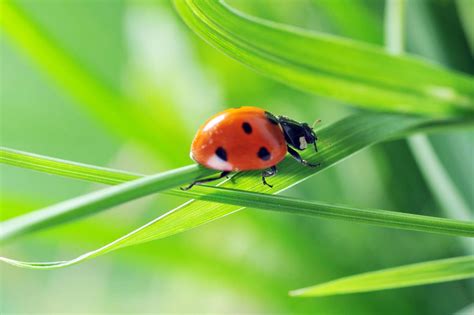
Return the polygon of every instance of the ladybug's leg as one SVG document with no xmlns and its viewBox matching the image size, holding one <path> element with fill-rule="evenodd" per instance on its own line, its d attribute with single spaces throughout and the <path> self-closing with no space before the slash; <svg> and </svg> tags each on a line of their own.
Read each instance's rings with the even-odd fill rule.
<svg viewBox="0 0 474 315">
<path fill-rule="evenodd" d="M 312 167 L 316 167 L 320 165 L 320 163 L 313 164 L 303 159 L 302 158 L 296 150 L 287 145 L 287 149 L 291 156 L 300 163 L 306 166 Z"/>
<path fill-rule="evenodd" d="M 265 178 L 268 177 L 274 176 L 277 172 L 277 170 L 276 166 L 272 166 L 271 168 L 263 170 L 262 173 L 262 180 L 263 184 L 269 186 L 270 188 L 274 188 L 272 187 L 274 186 L 267 183 Z"/>
<path fill-rule="evenodd" d="M 197 180 L 193 182 L 188 186 L 183 188 L 184 187 L 180 187 L 181 190 L 188 190 L 194 186 L 194 185 L 198 185 L 209 182 L 217 180 L 227 176 L 230 172 L 231 171 L 224 171 L 218 176 L 209 178 L 201 179 Z"/>
</svg>

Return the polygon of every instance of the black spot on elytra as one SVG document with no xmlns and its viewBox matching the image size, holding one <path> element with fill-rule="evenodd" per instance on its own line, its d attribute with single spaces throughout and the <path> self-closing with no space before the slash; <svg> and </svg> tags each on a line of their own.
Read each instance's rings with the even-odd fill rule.
<svg viewBox="0 0 474 315">
<path fill-rule="evenodd" d="M 216 155 L 221 159 L 225 161 L 227 161 L 227 154 L 224 148 L 220 147 L 218 147 L 215 152 Z"/>
<path fill-rule="evenodd" d="M 279 122 L 276 116 L 275 116 L 269 112 L 266 111 L 265 114 L 269 121 L 273 124 L 278 125 L 279 123 Z"/>
<path fill-rule="evenodd" d="M 244 122 L 242 125 L 242 127 L 244 131 L 246 134 L 250 134 L 252 133 L 252 129 L 251 125 L 247 122 Z"/>
<path fill-rule="evenodd" d="M 271 156 L 270 152 L 264 147 L 261 147 L 258 152 L 257 155 L 259 158 L 265 161 L 269 160 Z"/>
</svg>

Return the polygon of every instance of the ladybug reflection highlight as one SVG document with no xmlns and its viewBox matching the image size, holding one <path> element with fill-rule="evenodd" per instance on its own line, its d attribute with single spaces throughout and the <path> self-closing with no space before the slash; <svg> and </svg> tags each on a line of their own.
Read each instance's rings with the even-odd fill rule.
<svg viewBox="0 0 474 315">
<path fill-rule="evenodd" d="M 317 167 L 319 163 L 314 164 L 302 159 L 297 150 L 301 151 L 306 149 L 309 145 L 313 145 L 317 153 L 317 147 L 316 143 L 318 139 L 313 129 L 306 123 L 300 123 L 284 116 L 276 116 L 260 108 L 254 107 L 241 107 L 226 110 L 211 117 L 197 132 L 191 146 L 191 158 L 198 163 L 208 168 L 223 171 L 219 176 L 197 180 L 182 190 L 188 190 L 195 185 L 209 182 L 226 177 L 229 173 L 234 172 L 253 170 L 262 170 L 262 183 L 270 187 L 274 187 L 266 182 L 266 178 L 275 175 L 277 171 L 276 165 L 283 160 L 287 152 L 300 163 L 309 167 Z"/>
</svg>

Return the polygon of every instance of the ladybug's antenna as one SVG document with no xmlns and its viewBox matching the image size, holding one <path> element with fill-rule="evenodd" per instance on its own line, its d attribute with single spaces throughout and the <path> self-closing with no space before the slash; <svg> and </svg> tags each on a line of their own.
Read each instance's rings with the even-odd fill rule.
<svg viewBox="0 0 474 315">
<path fill-rule="evenodd" d="M 321 119 L 318 119 L 314 121 L 312 125 L 312 128 L 314 128 L 316 124 L 321 123 Z"/>
</svg>

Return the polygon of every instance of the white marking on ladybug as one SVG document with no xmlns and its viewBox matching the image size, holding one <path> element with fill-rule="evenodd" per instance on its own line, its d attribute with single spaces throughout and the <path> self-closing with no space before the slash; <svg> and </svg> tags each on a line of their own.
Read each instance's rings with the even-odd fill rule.
<svg viewBox="0 0 474 315">
<path fill-rule="evenodd" d="M 225 118 L 225 115 L 220 115 L 214 118 L 206 124 L 206 125 L 203 129 L 203 131 L 207 131 L 212 129 L 213 128 Z"/>
<path fill-rule="evenodd" d="M 304 136 L 303 136 L 299 138 L 300 148 L 302 150 L 306 149 L 307 148 L 307 144 L 306 140 Z"/>
<path fill-rule="evenodd" d="M 233 169 L 232 165 L 228 162 L 223 160 L 216 155 L 213 155 L 212 157 L 207 160 L 207 165 L 211 167 L 213 169 L 225 171 L 230 171 Z"/>
</svg>

